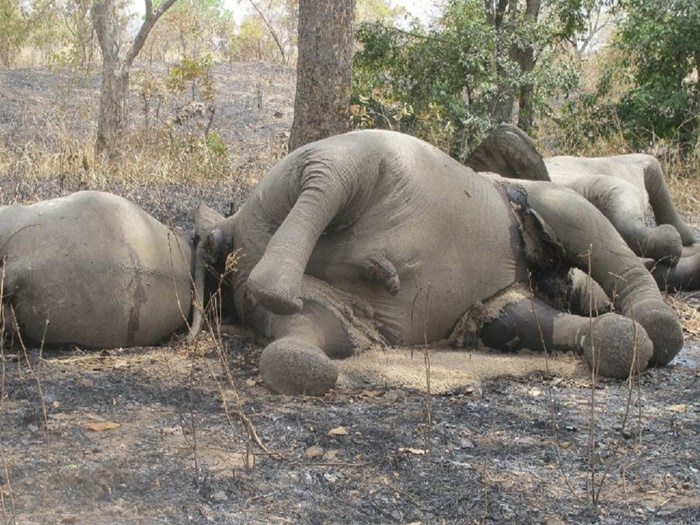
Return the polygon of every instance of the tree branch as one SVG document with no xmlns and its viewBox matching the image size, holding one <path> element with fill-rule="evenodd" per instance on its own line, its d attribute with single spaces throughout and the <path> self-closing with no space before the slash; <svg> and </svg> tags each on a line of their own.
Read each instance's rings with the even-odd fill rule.
<svg viewBox="0 0 700 525">
<path fill-rule="evenodd" d="M 144 45 L 148 35 L 157 21 L 177 0 L 166 0 L 159 5 L 154 12 L 151 0 L 145 0 L 145 12 L 144 21 L 134 39 L 125 59 L 126 63 L 130 65 L 139 53 Z"/>
<path fill-rule="evenodd" d="M 286 63 L 286 58 L 284 49 L 273 27 L 267 18 L 259 8 L 253 0 L 249 0 L 251 5 L 261 18 L 267 27 L 272 37 L 280 51 L 283 63 Z"/>
</svg>

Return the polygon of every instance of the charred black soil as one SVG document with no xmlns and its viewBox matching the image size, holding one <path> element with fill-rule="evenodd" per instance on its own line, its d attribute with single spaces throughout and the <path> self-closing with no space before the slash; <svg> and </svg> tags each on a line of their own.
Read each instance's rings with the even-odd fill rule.
<svg viewBox="0 0 700 525">
<path fill-rule="evenodd" d="M 437 394 L 379 384 L 341 386 L 323 398 L 272 396 L 259 382 L 257 362 L 264 341 L 235 325 L 216 338 L 205 335 L 193 346 L 176 337 L 161 347 L 92 352 L 74 348 L 55 350 L 3 346 L 0 409 L 0 490 L 4 523 L 119 524 L 162 524 L 501 523 L 583 524 L 588 523 L 695 523 L 700 522 L 700 343 L 689 323 L 686 348 L 670 366 L 647 371 L 634 382 L 563 378 L 540 373 L 498 377 Z M 276 72 L 263 64 L 216 68 L 218 94 L 215 127 L 242 158 L 258 163 L 271 142 L 283 140 L 291 115 L 293 84 L 290 71 Z M 2 203 L 53 197 L 87 187 L 112 191 L 135 200 L 159 219 L 184 228 L 191 227 L 194 208 L 202 198 L 225 214 L 245 200 L 247 186 L 238 179 L 163 184 L 110 181 L 100 185 L 88 178 L 33 179 L 30 156 L 2 179 Z M 68 82 L 55 71 L 0 71 L 0 143 L 9 151 L 20 151 L 39 141 L 48 149 L 58 140 L 40 117 L 65 123 L 72 133 L 91 133 L 67 120 L 73 113 L 51 103 Z M 697 315 L 696 301 L 685 296 L 683 311 L 687 319 Z M 75 91 L 88 102 L 95 97 L 94 81 Z"/>
</svg>

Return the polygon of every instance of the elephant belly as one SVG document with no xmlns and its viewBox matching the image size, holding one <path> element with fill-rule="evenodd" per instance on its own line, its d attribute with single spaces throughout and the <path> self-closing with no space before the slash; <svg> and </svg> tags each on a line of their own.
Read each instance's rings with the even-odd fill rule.
<svg viewBox="0 0 700 525">
<path fill-rule="evenodd" d="M 322 237 L 317 245 L 307 268 L 308 273 L 367 300 L 372 306 L 381 330 L 391 344 L 417 344 L 447 337 L 466 310 L 479 301 L 485 301 L 522 277 L 525 265 L 520 256 L 517 223 L 501 195 L 489 182 L 479 187 L 441 192 L 433 191 L 430 201 L 416 209 L 409 202 L 399 220 L 387 219 L 376 206 L 373 213 L 367 213 L 350 229 Z M 400 282 L 399 292 L 392 296 L 385 282 L 367 273 L 367 262 L 379 259 L 393 263 Z M 389 206 L 385 213 L 397 214 L 396 208 Z M 390 228 L 377 228 L 388 223 Z"/>
</svg>

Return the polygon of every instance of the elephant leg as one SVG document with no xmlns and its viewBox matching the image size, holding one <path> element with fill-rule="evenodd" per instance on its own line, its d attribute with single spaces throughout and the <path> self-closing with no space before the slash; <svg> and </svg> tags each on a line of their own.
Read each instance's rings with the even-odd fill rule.
<svg viewBox="0 0 700 525">
<path fill-rule="evenodd" d="M 698 244 L 683 246 L 682 258 L 683 257 L 689 257 L 694 256 L 700 254 L 700 243 Z"/>
<path fill-rule="evenodd" d="M 638 322 L 643 326 L 653 343 L 654 353 L 652 364 L 663 365 L 671 361 L 682 348 L 684 340 L 682 328 L 677 315 L 669 306 L 665 304 L 655 281 L 644 265 L 628 247 L 604 215 L 581 196 L 557 187 L 541 183 L 532 183 L 528 187 L 528 203 L 549 228 L 563 247 L 570 265 L 579 268 L 594 278 L 612 300 L 617 312 Z"/>
<path fill-rule="evenodd" d="M 674 266 L 647 259 L 643 261 L 661 290 L 672 292 L 694 290 L 700 289 L 700 253 L 690 256 L 684 257 Z"/>
<path fill-rule="evenodd" d="M 639 205 L 639 201 L 643 199 L 640 188 L 628 181 L 606 176 L 598 176 L 590 187 L 586 196 L 605 216 L 612 224 L 635 254 L 641 257 L 646 257 L 656 260 L 664 260 L 673 265 L 682 253 L 682 241 L 680 235 L 674 226 L 665 223 L 654 227 L 648 227 L 645 222 L 644 211 Z"/>
<path fill-rule="evenodd" d="M 671 225 L 677 230 L 681 237 L 683 246 L 692 246 L 696 241 L 694 233 L 685 223 L 678 213 L 668 190 L 661 167 L 657 160 L 653 159 L 644 167 L 644 184 L 647 191 L 657 224 L 664 224 Z"/>
<path fill-rule="evenodd" d="M 608 313 L 592 318 L 565 313 L 554 308 L 540 299 L 527 297 L 501 307 L 498 316 L 484 325 L 479 332 L 483 343 L 492 348 L 502 350 L 517 350 L 523 348 L 540 351 L 572 351 L 579 355 L 584 354 L 590 368 L 603 376 L 617 378 L 625 378 L 645 370 L 653 353 L 653 345 L 643 327 L 634 321 L 618 314 Z"/>
<path fill-rule="evenodd" d="M 322 313 L 315 311 L 307 311 L 286 316 L 269 313 L 265 323 L 267 335 L 275 340 L 264 349 L 260 359 L 260 372 L 267 387 L 274 392 L 280 394 L 321 396 L 335 386 L 338 376 L 338 367 L 324 351 L 326 341 L 323 323 L 328 321 Z"/>
<path fill-rule="evenodd" d="M 289 315 L 274 314 L 258 306 L 253 310 L 253 321 L 257 328 L 274 341 L 263 350 L 260 362 L 260 371 L 266 385 L 274 392 L 284 394 L 321 396 L 336 385 L 339 370 L 333 360 L 346 358 L 374 344 L 384 344 L 374 326 L 371 307 L 358 298 L 334 288 L 326 283 L 306 276 L 302 284 L 302 297 L 304 306 L 301 312 Z"/>
<path fill-rule="evenodd" d="M 609 217 L 612 223 L 635 254 L 641 257 L 650 258 L 659 261 L 663 260 L 673 265 L 681 257 L 683 250 L 682 242 L 679 234 L 675 227 L 665 224 L 653 227 L 648 227 L 642 222 L 633 224 L 620 222 L 613 217 Z"/>
<path fill-rule="evenodd" d="M 353 221 L 352 212 L 357 205 L 356 199 L 361 199 L 370 194 L 372 174 L 368 172 L 362 181 L 358 182 L 363 173 L 358 168 L 341 173 L 331 173 L 331 169 L 320 161 L 307 163 L 301 176 L 299 193 L 286 217 L 270 239 L 260 260 L 252 270 L 247 280 L 248 289 L 255 298 L 270 311 L 280 314 L 289 314 L 301 311 L 303 303 L 301 296 L 301 284 L 310 256 L 323 232 L 333 223 L 336 227 Z M 370 190 L 364 192 L 366 185 Z"/>
</svg>

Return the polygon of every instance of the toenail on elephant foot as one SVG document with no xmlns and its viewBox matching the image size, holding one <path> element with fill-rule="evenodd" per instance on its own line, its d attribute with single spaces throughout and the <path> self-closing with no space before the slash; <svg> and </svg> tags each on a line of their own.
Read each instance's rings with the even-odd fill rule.
<svg viewBox="0 0 700 525">
<path fill-rule="evenodd" d="M 294 395 L 322 396 L 335 386 L 338 376 L 338 369 L 335 363 L 319 348 L 303 341 L 290 338 L 276 340 L 265 348 L 260 359 L 260 372 L 265 383 L 274 393 Z"/>
<path fill-rule="evenodd" d="M 593 319 L 591 330 L 585 337 L 583 344 L 583 348 L 587 363 L 590 368 L 603 376 L 621 379 L 627 378 L 632 374 L 638 374 L 646 369 L 653 354 L 653 344 L 643 327 L 630 319 L 614 313 L 608 313 Z"/>
<path fill-rule="evenodd" d="M 682 348 L 684 343 L 684 337 L 682 327 L 677 314 L 668 306 L 660 301 L 649 304 L 642 303 L 637 305 L 633 313 L 633 318 L 644 327 L 653 344 L 653 355 L 650 361 L 650 365 L 663 366 L 672 361 Z"/>
</svg>

